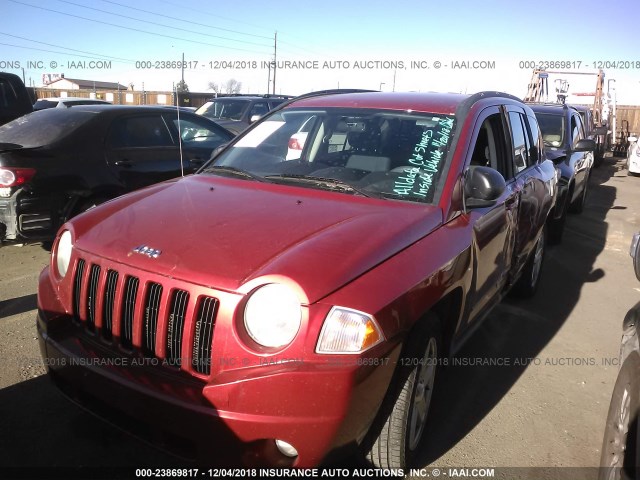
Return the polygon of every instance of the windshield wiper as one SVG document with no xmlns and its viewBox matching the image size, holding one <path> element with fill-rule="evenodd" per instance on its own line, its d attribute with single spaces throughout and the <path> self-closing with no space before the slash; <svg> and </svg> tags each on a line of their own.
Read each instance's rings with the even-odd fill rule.
<svg viewBox="0 0 640 480">
<path fill-rule="evenodd" d="M 228 166 L 217 165 L 213 165 L 206 168 L 199 173 L 227 173 L 239 177 L 247 178 L 258 181 L 264 181 L 263 177 L 256 175 L 244 170 L 240 169 L 236 167 Z"/>
<path fill-rule="evenodd" d="M 281 179 L 285 181 L 310 184 L 327 187 L 332 190 L 335 190 L 352 193 L 367 197 L 384 198 L 383 196 L 367 192 L 349 183 L 338 179 L 303 175 L 289 174 L 280 174 L 278 175 L 268 175 L 263 177 L 272 180 Z"/>
</svg>

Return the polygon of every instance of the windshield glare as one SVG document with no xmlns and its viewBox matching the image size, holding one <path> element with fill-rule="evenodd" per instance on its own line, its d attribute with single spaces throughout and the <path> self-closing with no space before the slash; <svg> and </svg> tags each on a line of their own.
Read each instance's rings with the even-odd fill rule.
<svg viewBox="0 0 640 480">
<path fill-rule="evenodd" d="M 447 163 L 447 152 L 453 136 L 454 116 L 434 114 L 335 108 L 337 109 L 309 110 L 287 109 L 276 113 L 249 131 L 231 147 L 215 159 L 213 167 L 231 167 L 270 181 L 314 188 L 331 189 L 334 183 L 354 187 L 348 191 L 378 197 L 393 198 L 418 202 L 433 203 Z M 216 173 L 216 168 L 206 169 L 202 173 Z M 217 168 L 218 174 L 224 174 L 224 169 Z"/>
<path fill-rule="evenodd" d="M 241 120 L 244 112 L 248 107 L 250 103 L 249 101 L 238 99 L 221 99 L 208 102 L 197 110 L 196 113 L 204 116 L 210 119 L 217 120 Z"/>
<path fill-rule="evenodd" d="M 565 120 L 563 115 L 547 114 L 535 113 L 540 127 L 545 145 L 555 148 L 561 147 L 564 143 Z"/>
</svg>

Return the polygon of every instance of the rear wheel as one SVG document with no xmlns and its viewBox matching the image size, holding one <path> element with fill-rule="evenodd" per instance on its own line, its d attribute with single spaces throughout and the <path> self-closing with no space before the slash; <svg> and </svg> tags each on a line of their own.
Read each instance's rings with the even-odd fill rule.
<svg viewBox="0 0 640 480">
<path fill-rule="evenodd" d="M 583 190 L 579 197 L 575 202 L 570 205 L 570 213 L 582 213 L 585 205 L 588 192 L 588 186 L 590 175 L 588 175 L 585 179 Z"/>
<path fill-rule="evenodd" d="M 548 220 L 548 242 L 552 245 L 556 245 L 561 243 L 565 225 L 566 221 L 567 211 L 566 202 L 564 206 L 563 205 L 561 216 L 558 218 L 552 218 Z"/>
<path fill-rule="evenodd" d="M 542 267 L 544 259 L 546 239 L 546 227 L 544 227 L 534 249 L 526 263 L 523 272 L 521 276 L 512 289 L 513 294 L 520 297 L 530 297 L 534 295 L 539 285 L 542 271 Z"/>
<path fill-rule="evenodd" d="M 367 445 L 366 459 L 377 468 L 394 469 L 406 469 L 424 437 L 441 353 L 441 330 L 438 318 L 434 314 L 430 314 L 419 323 L 410 334 L 408 347 L 397 368 L 396 374 L 381 408 L 378 419 L 372 427 Z"/>
</svg>

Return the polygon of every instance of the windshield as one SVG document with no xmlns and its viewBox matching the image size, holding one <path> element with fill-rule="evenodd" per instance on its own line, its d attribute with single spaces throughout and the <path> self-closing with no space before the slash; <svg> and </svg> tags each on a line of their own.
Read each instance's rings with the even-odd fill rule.
<svg viewBox="0 0 640 480">
<path fill-rule="evenodd" d="M 540 127 L 545 145 L 551 147 L 556 148 L 561 147 L 564 143 L 565 121 L 564 115 L 546 114 L 536 112 L 536 117 Z"/>
<path fill-rule="evenodd" d="M 241 120 L 245 111 L 250 106 L 250 101 L 241 99 L 217 99 L 208 102 L 197 110 L 196 113 L 212 120 Z"/>
<path fill-rule="evenodd" d="M 430 203 L 436 201 L 436 191 L 447 165 L 447 154 L 453 135 L 454 117 L 445 115 L 358 109 L 331 108 L 319 110 L 286 109 L 275 114 L 258 124 L 232 146 L 216 157 L 213 165 L 209 165 L 201 172 L 237 176 L 239 171 L 248 174 L 242 177 L 314 188 L 335 190 L 346 193 Z"/>
</svg>

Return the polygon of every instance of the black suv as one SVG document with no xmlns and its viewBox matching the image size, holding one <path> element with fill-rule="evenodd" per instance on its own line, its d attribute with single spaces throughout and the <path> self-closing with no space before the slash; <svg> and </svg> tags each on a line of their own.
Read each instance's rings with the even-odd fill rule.
<svg viewBox="0 0 640 480">
<path fill-rule="evenodd" d="M 196 110 L 196 113 L 212 120 L 231 131 L 236 135 L 245 129 L 251 124 L 277 106 L 294 97 L 285 95 L 236 95 L 214 98 Z"/>
<path fill-rule="evenodd" d="M 0 126 L 14 119 L 33 111 L 32 101 L 25 86 L 21 79 L 17 75 L 5 72 L 0 72 Z"/>
<path fill-rule="evenodd" d="M 588 190 L 588 182 L 593 164 L 593 153 L 596 147 L 595 140 L 587 138 L 582 118 L 577 110 L 567 105 L 559 104 L 529 104 L 535 114 L 539 124 L 545 146 L 546 156 L 553 161 L 561 174 L 558 184 L 558 198 L 549 223 L 549 242 L 558 244 L 561 240 L 567 212 L 581 213 L 584 207 Z"/>
<path fill-rule="evenodd" d="M 589 107 L 581 105 L 570 105 L 571 107 L 576 109 L 580 114 L 584 124 L 586 137 L 593 139 L 596 143 L 596 148 L 594 152 L 594 168 L 598 168 L 602 163 L 604 157 L 605 147 L 605 142 L 607 127 L 606 126 L 597 126 L 595 120 L 592 109 Z"/>
<path fill-rule="evenodd" d="M 45 240 L 51 238 L 61 224 L 69 218 L 98 204 L 127 192 L 185 174 L 193 173 L 210 157 L 212 150 L 234 137 L 231 133 L 213 122 L 192 113 L 179 111 L 180 126 L 176 110 L 163 107 L 148 107 L 101 105 L 88 105 L 69 108 L 53 108 L 31 113 L 0 127 L 0 241 Z"/>
</svg>

